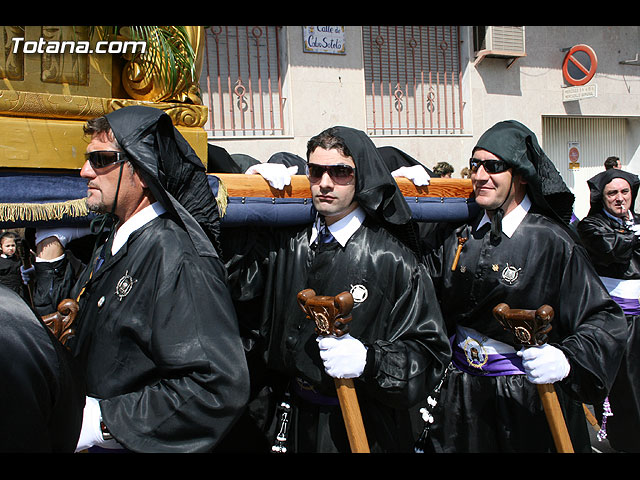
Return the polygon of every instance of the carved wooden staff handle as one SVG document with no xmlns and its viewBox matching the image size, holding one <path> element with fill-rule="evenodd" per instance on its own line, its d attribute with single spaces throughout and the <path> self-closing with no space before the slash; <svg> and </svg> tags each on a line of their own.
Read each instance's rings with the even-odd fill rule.
<svg viewBox="0 0 640 480">
<path fill-rule="evenodd" d="M 79 309 L 78 303 L 72 299 L 63 299 L 58 305 L 56 312 L 41 317 L 46 326 L 49 328 L 62 344 L 66 346 L 68 340 L 75 335 L 75 329 L 73 324 Z"/>
<path fill-rule="evenodd" d="M 316 332 L 320 335 L 334 335 L 338 337 L 348 333 L 353 305 L 353 296 L 348 292 L 343 292 L 334 297 L 316 295 L 314 290 L 308 288 L 298 293 L 297 299 L 298 303 L 309 319 L 313 320 L 316 325 Z M 352 453 L 369 453 L 370 451 L 355 389 L 352 378 L 334 378 L 338 397 Z"/>
<path fill-rule="evenodd" d="M 526 347 L 541 345 L 546 343 L 547 334 L 551 329 L 551 323 L 554 313 L 553 308 L 546 304 L 535 310 L 511 309 L 506 303 L 502 303 L 493 308 L 493 315 L 505 329 L 512 332 L 518 343 Z M 550 384 L 536 384 L 539 393 L 556 448 L 559 453 L 573 453 L 574 451 L 554 386 Z"/>
</svg>

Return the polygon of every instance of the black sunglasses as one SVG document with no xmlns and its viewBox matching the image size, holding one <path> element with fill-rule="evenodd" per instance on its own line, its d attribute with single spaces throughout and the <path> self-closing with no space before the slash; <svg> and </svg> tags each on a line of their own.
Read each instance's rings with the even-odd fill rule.
<svg viewBox="0 0 640 480">
<path fill-rule="evenodd" d="M 486 172 L 491 174 L 504 172 L 510 168 L 510 167 L 505 161 L 501 160 L 485 160 L 483 161 L 472 157 L 469 161 L 469 166 L 471 171 L 476 172 L 482 165 Z"/>
<path fill-rule="evenodd" d="M 311 183 L 319 183 L 324 173 L 327 172 L 334 183 L 341 185 L 346 185 L 352 183 L 355 173 L 355 168 L 348 165 L 322 165 L 311 163 L 307 163 L 307 171 L 306 173 L 308 178 Z"/>
<path fill-rule="evenodd" d="M 120 163 L 126 161 L 127 157 L 125 153 L 117 151 L 94 151 L 85 153 L 85 157 L 89 162 L 92 168 L 102 168 L 112 164 Z"/>
</svg>

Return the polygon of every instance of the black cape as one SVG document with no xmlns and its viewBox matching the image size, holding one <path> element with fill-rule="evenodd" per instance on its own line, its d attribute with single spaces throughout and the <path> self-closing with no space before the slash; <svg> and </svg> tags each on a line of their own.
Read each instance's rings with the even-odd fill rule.
<svg viewBox="0 0 640 480">
<path fill-rule="evenodd" d="M 72 453 L 75 449 L 81 428 L 85 398 L 82 378 L 69 353 L 19 296 L 0 284 L 0 364 L 4 365 L 0 381 L 0 452 Z"/>
<path fill-rule="evenodd" d="M 481 215 L 468 225 L 458 227 L 442 225 L 433 240 L 436 247 L 426 258 L 436 287 L 449 334 L 453 336 L 457 325 L 471 328 L 491 338 L 515 346 L 513 335 L 506 331 L 492 315 L 492 308 L 503 302 L 514 308 L 535 310 L 545 304 L 553 306 L 555 314 L 547 342 L 563 351 L 572 366 L 569 376 L 555 386 L 562 404 L 574 447 L 577 452 L 590 450 L 588 433 L 581 403 L 596 404 L 604 399 L 612 383 L 619 365 L 626 336 L 626 323 L 618 305 L 612 301 L 593 268 L 583 247 L 577 244 L 563 227 L 531 209 L 510 239 L 503 233 L 499 244 L 491 243 L 488 224 L 476 231 Z M 535 452 L 554 451 L 554 446 L 535 386 L 522 375 L 486 377 L 453 369 L 447 376 L 431 431 L 431 441 L 435 451 L 454 452 Z M 459 236 L 466 237 L 456 270 L 451 271 Z"/>
<path fill-rule="evenodd" d="M 350 333 L 370 348 L 364 376 L 354 380 L 370 446 L 373 452 L 410 452 L 421 427 L 421 420 L 412 425 L 411 408 L 424 403 L 429 391 L 439 379 L 451 354 L 430 277 L 425 268 L 407 248 L 376 222 L 368 218 L 344 248 L 337 243 L 312 247 L 309 243 L 311 227 L 277 230 L 267 236 L 247 235 L 244 248 L 237 243 L 235 248 L 253 253 L 233 256 L 227 264 L 235 299 L 241 303 L 260 299 L 261 316 L 254 329 L 262 340 L 262 355 L 268 369 L 279 373 L 293 385 L 299 377 L 318 393 L 335 399 L 335 383 L 325 372 L 318 350 L 314 323 L 308 319 L 297 304 L 296 296 L 299 291 L 312 287 L 318 295 L 332 295 L 362 287 L 368 292 L 365 300 L 354 307 Z M 340 409 L 337 405 L 320 407 L 297 399 L 289 450 L 328 452 L 349 450 Z"/>
<path fill-rule="evenodd" d="M 107 255 L 104 263 L 95 274 L 87 268 L 72 291 L 73 298 L 80 294 L 80 311 L 77 321 L 77 333 L 70 343 L 75 356 L 86 366 L 87 395 L 99 398 L 104 421 L 117 441 L 130 450 L 140 452 L 209 452 L 229 430 L 248 399 L 248 373 L 234 310 L 225 280 L 224 266 L 217 257 L 199 255 L 189 237 L 178 221 L 169 214 L 164 214 L 134 232 L 115 256 Z"/>
</svg>

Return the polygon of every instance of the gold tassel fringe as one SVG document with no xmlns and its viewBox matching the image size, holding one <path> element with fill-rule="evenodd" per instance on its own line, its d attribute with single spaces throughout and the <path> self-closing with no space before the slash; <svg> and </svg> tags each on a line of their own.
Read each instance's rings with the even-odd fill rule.
<svg viewBox="0 0 640 480">
<path fill-rule="evenodd" d="M 77 217 L 86 217 L 89 213 L 85 198 L 61 202 L 37 204 L 39 203 L 0 203 L 0 222 L 29 222 L 55 220 L 61 220 L 64 216 Z"/>
<path fill-rule="evenodd" d="M 217 194 L 216 199 L 218 206 L 220 218 L 224 217 L 227 208 L 228 202 L 228 192 L 226 187 L 223 181 L 218 176 L 218 190 Z"/>
</svg>

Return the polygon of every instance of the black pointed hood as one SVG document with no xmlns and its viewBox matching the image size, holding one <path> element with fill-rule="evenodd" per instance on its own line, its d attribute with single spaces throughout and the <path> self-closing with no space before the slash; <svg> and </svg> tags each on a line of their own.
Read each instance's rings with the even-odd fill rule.
<svg viewBox="0 0 640 480">
<path fill-rule="evenodd" d="M 603 192 L 606 185 L 616 178 L 621 178 L 627 181 L 630 186 L 632 195 L 631 210 L 635 217 L 634 207 L 640 185 L 640 180 L 638 176 L 632 173 L 619 169 L 611 168 L 596 175 L 587 181 L 590 191 L 590 209 L 589 214 L 598 212 L 603 210 Z"/>
<path fill-rule="evenodd" d="M 335 135 L 343 139 L 349 150 L 356 166 L 356 190 L 355 197 L 361 207 L 370 215 L 392 225 L 403 225 L 411 220 L 411 211 L 382 157 L 373 142 L 364 132 L 349 127 L 335 126 Z"/>
<path fill-rule="evenodd" d="M 175 213 L 181 220 L 200 255 L 207 256 L 217 256 L 216 252 L 212 245 L 218 248 L 219 216 L 217 204 L 208 182 L 203 164 L 187 141 L 173 125 L 170 116 L 157 108 L 142 106 L 129 106 L 107 114 L 106 117 L 121 148 L 125 151 L 140 174 L 145 180 L 154 196 L 167 210 Z"/>
<path fill-rule="evenodd" d="M 535 135 L 529 128 L 514 120 L 498 122 L 481 136 L 473 150 L 481 149 L 489 151 L 509 164 L 515 171 L 519 172 L 528 183 L 527 190 L 531 198 L 532 203 L 549 216 L 565 224 L 569 224 L 573 210 L 574 197 L 552 162 L 541 148 Z"/>
</svg>

